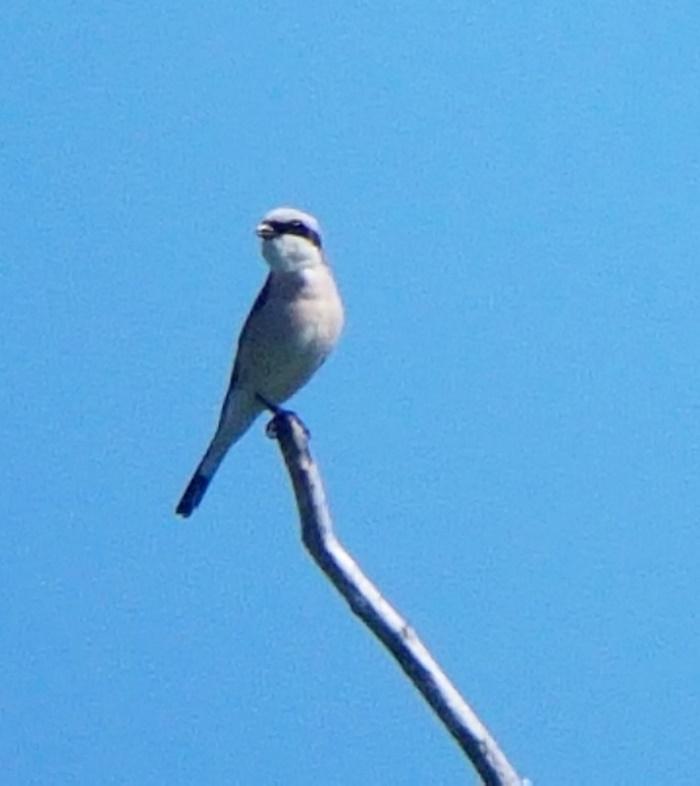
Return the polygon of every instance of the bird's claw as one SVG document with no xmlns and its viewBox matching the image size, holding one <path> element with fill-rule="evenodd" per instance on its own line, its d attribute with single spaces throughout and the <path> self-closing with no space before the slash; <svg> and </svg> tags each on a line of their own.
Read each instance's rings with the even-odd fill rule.
<svg viewBox="0 0 700 786">
<path fill-rule="evenodd" d="M 277 407 L 273 416 L 266 426 L 266 434 L 270 439 L 278 439 L 278 430 L 281 421 L 287 420 L 291 420 L 297 424 L 302 430 L 307 441 L 311 435 L 309 430 L 304 423 L 295 412 Z"/>
</svg>

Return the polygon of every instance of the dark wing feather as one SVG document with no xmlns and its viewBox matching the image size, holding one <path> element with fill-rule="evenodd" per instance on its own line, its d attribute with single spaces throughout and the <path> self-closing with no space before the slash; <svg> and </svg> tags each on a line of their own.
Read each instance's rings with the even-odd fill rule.
<svg viewBox="0 0 700 786">
<path fill-rule="evenodd" d="M 271 274 L 269 274 L 261 290 L 257 296 L 250 312 L 242 328 L 238 342 L 238 347 L 240 348 L 252 317 L 263 307 L 269 298 L 271 287 Z M 238 363 L 236 362 L 233 367 L 229 390 L 233 389 L 237 380 L 238 374 Z"/>
</svg>

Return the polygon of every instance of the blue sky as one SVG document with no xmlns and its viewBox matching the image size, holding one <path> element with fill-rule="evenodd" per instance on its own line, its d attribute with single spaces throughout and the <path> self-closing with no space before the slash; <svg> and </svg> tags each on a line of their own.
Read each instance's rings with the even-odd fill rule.
<svg viewBox="0 0 700 786">
<path fill-rule="evenodd" d="M 268 208 L 289 203 L 316 213 L 347 304 L 348 326 L 336 354 L 292 404 L 310 427 L 339 533 L 356 558 L 416 628 L 522 773 L 538 784 L 696 783 L 700 765 L 699 502 L 698 248 L 700 237 L 700 13 L 696 4 L 552 3 L 252 4 L 11 2 L 2 10 L 2 267 L 2 476 L 0 751 L 6 784 L 455 784 L 474 781 L 463 758 L 389 658 L 357 623 L 302 550 L 288 480 L 261 420 L 229 456 L 195 517 L 182 523 L 172 510 L 212 431 L 228 377 L 235 338 L 265 274 L 252 228 Z"/>
</svg>

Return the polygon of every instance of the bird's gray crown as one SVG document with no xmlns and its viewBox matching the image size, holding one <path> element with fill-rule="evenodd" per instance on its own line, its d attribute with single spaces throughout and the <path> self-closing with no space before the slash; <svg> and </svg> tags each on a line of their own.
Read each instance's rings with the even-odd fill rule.
<svg viewBox="0 0 700 786">
<path fill-rule="evenodd" d="M 256 231 L 259 236 L 265 239 L 287 234 L 295 235 L 307 239 L 320 250 L 322 246 L 320 227 L 318 222 L 312 215 L 290 207 L 279 207 L 268 212 L 263 218 Z"/>
</svg>

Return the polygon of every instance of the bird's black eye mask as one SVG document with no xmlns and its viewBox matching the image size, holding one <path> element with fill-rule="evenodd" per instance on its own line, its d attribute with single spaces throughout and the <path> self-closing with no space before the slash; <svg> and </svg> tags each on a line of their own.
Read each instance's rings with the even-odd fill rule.
<svg viewBox="0 0 700 786">
<path fill-rule="evenodd" d="M 266 222 L 278 235 L 289 234 L 307 238 L 316 248 L 321 249 L 322 245 L 320 235 L 310 227 L 299 220 L 293 220 L 288 222 L 276 221 L 270 221 Z"/>
</svg>

